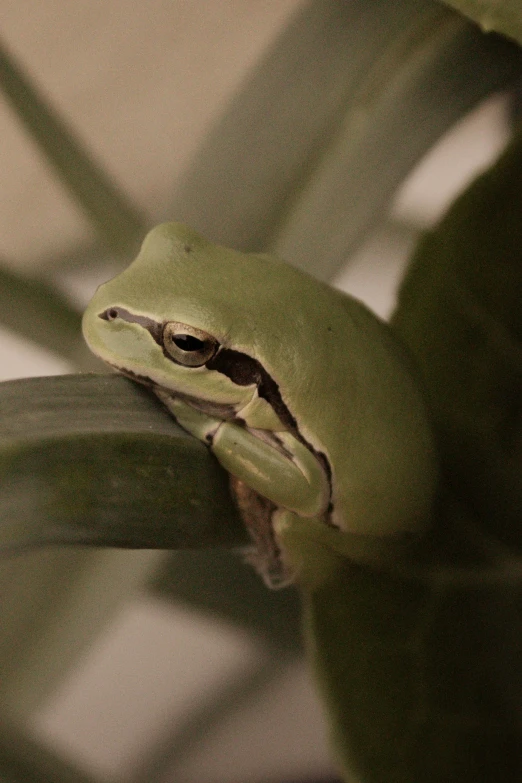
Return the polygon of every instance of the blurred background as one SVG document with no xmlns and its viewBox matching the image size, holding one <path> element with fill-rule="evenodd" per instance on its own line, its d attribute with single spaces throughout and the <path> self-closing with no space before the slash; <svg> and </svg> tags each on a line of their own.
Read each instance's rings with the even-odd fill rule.
<svg viewBox="0 0 522 783">
<path fill-rule="evenodd" d="M 93 779 L 108 783 L 144 780 L 185 783 L 276 783 L 326 780 L 334 777 L 321 712 L 301 654 L 283 655 L 275 673 L 260 645 L 234 624 L 141 587 L 163 562 L 161 553 L 120 552 L 118 573 L 132 573 L 112 614 L 84 648 L 73 667 L 53 679 L 53 687 L 27 709 L 27 732 Z M 3 42 L 143 214 L 148 225 L 180 216 L 172 213 L 173 196 L 208 133 L 264 54 L 305 4 L 300 0 L 153 0 L 140 4 L 127 0 L 28 0 L 20 4 L 0 0 Z M 501 152 L 510 135 L 509 100 L 503 93 L 486 99 L 447 132 L 407 178 L 373 232 L 346 261 L 332 283 L 360 298 L 385 319 L 391 313 L 401 273 L 420 233 L 435 223 L 458 192 Z M 35 274 L 43 266 L 70 301 L 83 307 L 98 284 L 115 272 L 115 259 L 101 251 L 96 265 L 83 263 L 97 243 L 93 229 L 43 159 L 7 103 L 1 101 L 0 190 L 0 256 L 11 269 Z M 0 331 L 0 380 L 76 371 L 67 362 L 2 327 Z M 249 696 L 238 698 L 225 717 L 192 743 L 190 739 L 190 711 L 208 702 L 210 693 L 232 694 L 237 684 Z M 182 750 L 174 760 L 167 751 L 157 754 L 174 736 Z M 45 661 L 39 675 L 45 678 Z"/>
</svg>

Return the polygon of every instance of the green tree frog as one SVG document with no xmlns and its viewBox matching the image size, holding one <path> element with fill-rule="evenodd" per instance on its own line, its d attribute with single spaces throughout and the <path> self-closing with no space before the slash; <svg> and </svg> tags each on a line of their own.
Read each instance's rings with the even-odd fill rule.
<svg viewBox="0 0 522 783">
<path fill-rule="evenodd" d="M 403 541 L 424 527 L 433 497 L 436 473 L 432 440 L 423 402 L 406 355 L 387 327 L 357 301 L 271 255 L 242 253 L 211 244 L 185 225 L 170 222 L 155 227 L 145 239 L 138 257 L 125 271 L 99 288 L 83 316 L 83 332 L 90 349 L 116 370 L 150 387 L 184 429 L 207 444 L 231 478 L 231 487 L 254 542 L 251 558 L 269 585 L 280 586 L 296 580 L 304 584 L 324 581 L 339 556 L 364 561 L 381 558 L 391 543 Z"/>
<path fill-rule="evenodd" d="M 181 224 L 167 223 L 154 228 L 145 239 L 138 257 L 125 271 L 99 288 L 84 314 L 83 333 L 92 351 L 117 370 L 152 389 L 183 428 L 206 444 L 231 477 L 231 487 L 254 544 L 249 558 L 272 588 L 298 581 L 304 598 L 310 652 L 329 710 L 334 740 L 344 767 L 362 770 L 375 769 L 382 747 L 387 760 L 377 764 L 382 773 L 368 780 L 408 782 L 400 755 L 402 725 L 410 718 L 409 702 L 402 694 L 404 678 L 394 687 L 396 667 L 384 641 L 366 645 L 351 633 L 358 623 L 366 634 L 367 618 L 374 614 L 373 626 L 383 630 L 387 622 L 388 586 L 360 588 L 359 574 L 391 557 L 427 525 L 436 485 L 436 466 L 432 438 L 424 405 L 408 358 L 390 330 L 357 301 L 270 255 L 242 253 L 216 246 Z M 385 707 L 374 711 L 377 700 Z"/>
</svg>

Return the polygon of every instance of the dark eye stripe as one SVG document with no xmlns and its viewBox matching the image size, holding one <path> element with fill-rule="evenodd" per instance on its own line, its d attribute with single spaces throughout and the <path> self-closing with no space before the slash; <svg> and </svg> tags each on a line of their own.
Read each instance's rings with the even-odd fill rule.
<svg viewBox="0 0 522 783">
<path fill-rule="evenodd" d="M 163 347 L 163 341 L 162 337 L 163 325 L 147 317 L 134 314 L 124 308 L 119 307 L 111 307 L 99 314 L 99 318 L 109 321 L 120 319 L 130 323 L 136 323 L 146 329 L 151 335 L 157 344 Z"/>
<path fill-rule="evenodd" d="M 332 472 L 328 459 L 325 454 L 316 450 L 300 433 L 296 420 L 282 398 L 279 386 L 258 361 L 244 353 L 229 349 L 222 349 L 205 364 L 207 368 L 221 373 L 229 377 L 235 384 L 243 386 L 256 385 L 258 389 L 258 396 L 267 401 L 287 430 L 295 435 L 295 437 L 313 453 L 321 464 L 325 472 L 331 491 L 332 483 Z"/>
<path fill-rule="evenodd" d="M 230 349 L 223 349 L 208 361 L 206 366 L 210 370 L 214 370 L 227 376 L 235 384 L 240 386 L 259 385 L 262 379 L 263 369 L 260 363 L 256 360 L 243 353 Z"/>
<path fill-rule="evenodd" d="M 233 383 L 242 386 L 257 385 L 259 396 L 268 402 L 288 430 L 297 433 L 297 422 L 282 399 L 278 385 L 257 360 L 243 353 L 230 349 L 221 349 L 206 365 L 208 369 L 217 371 L 229 377 Z"/>
</svg>

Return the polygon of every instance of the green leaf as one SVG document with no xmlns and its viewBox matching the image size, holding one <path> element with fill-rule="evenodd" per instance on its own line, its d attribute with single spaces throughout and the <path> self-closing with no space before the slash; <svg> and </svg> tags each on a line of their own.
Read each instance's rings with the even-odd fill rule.
<svg viewBox="0 0 522 783">
<path fill-rule="evenodd" d="M 522 71 L 522 54 L 517 46 L 495 36 L 486 36 L 456 13 L 427 0 L 354 0 L 347 2 L 316 0 L 303 8 L 273 46 L 208 137 L 173 200 L 172 213 L 215 241 L 245 249 L 274 249 L 286 259 L 325 279 L 331 278 L 378 220 L 398 185 L 413 166 L 447 128 L 484 97 L 514 80 Z"/>
<path fill-rule="evenodd" d="M 521 690 L 520 684 L 521 622 L 520 597 L 522 566 L 519 560 L 514 571 L 497 571 L 497 579 L 480 578 L 480 558 L 473 563 L 463 545 L 461 565 L 468 560 L 468 579 L 451 579 L 449 568 L 445 579 L 435 562 L 431 578 L 427 568 L 424 580 L 401 578 L 368 570 L 345 561 L 336 579 L 311 596 L 307 615 L 314 634 L 313 652 L 318 679 L 326 691 L 336 748 L 354 779 L 370 783 L 512 783 L 522 778 L 520 718 Z M 454 548 L 454 531 L 450 531 L 446 544 Z M 472 535 L 467 541 L 474 547 Z"/>
<path fill-rule="evenodd" d="M 135 251 L 146 230 L 145 221 L 128 198 L 115 185 L 104 170 L 98 166 L 67 124 L 49 104 L 28 77 L 9 55 L 5 48 L 0 45 L 0 88 L 14 109 L 33 139 L 66 187 L 89 217 L 110 248 L 118 254 L 126 255 Z"/>
<path fill-rule="evenodd" d="M 228 493 L 228 477 L 202 444 L 179 429 L 151 394 L 119 376 L 79 375 L 15 381 L 0 384 L 0 545 L 11 546 L 57 542 L 140 548 L 200 548 L 216 546 L 238 547 L 247 543 L 246 533 Z"/>
<path fill-rule="evenodd" d="M 33 710 L 56 681 L 132 588 L 143 584 L 157 558 L 130 557 L 112 550 L 95 551 L 75 546 L 66 553 L 62 547 L 49 552 L 49 545 L 85 544 L 90 546 L 158 549 L 230 547 L 235 549 L 249 544 L 248 537 L 228 492 L 228 477 L 201 443 L 182 431 L 150 392 L 118 375 L 72 375 L 0 383 L 0 554 L 4 557 L 0 570 L 2 634 L 0 638 L 1 700 L 18 714 Z M 29 556 L 31 550 L 47 548 Z M 14 553 L 26 556 L 13 560 Z"/>
<path fill-rule="evenodd" d="M 511 37 L 522 43 L 522 8 L 519 0 L 444 0 L 448 5 L 461 12 L 480 25 L 485 32 L 495 31 Z"/>
<path fill-rule="evenodd" d="M 172 548 L 239 547 L 250 543 L 228 493 L 228 478 L 203 445 L 180 430 L 151 393 L 120 376 L 83 375 L 34 379 L 0 384 L 0 552 L 12 553 L 55 542 L 101 546 Z M 295 592 L 269 593 L 257 575 L 236 556 L 213 551 L 206 556 L 171 557 L 151 581 L 149 587 L 167 597 L 170 589 L 176 601 L 182 600 L 206 612 L 218 609 L 222 617 L 242 625 L 264 644 L 266 661 L 252 673 L 216 693 L 209 693 L 207 702 L 183 724 L 167 744 L 151 754 L 154 770 L 200 739 L 228 711 L 233 711 L 279 674 L 283 665 L 301 654 L 298 602 Z M 40 627 L 39 655 L 11 676 L 7 692 L 19 710 L 21 703 L 32 706 L 81 646 L 81 642 L 52 633 L 49 638 Z M 10 649 L 26 655 L 21 618 L 4 626 L 3 635 L 11 633 Z M 30 562 L 29 591 L 46 575 L 45 564 Z M 83 559 L 67 563 L 67 579 L 85 580 Z M 51 656 L 61 662 L 58 670 L 46 660 Z"/>
<path fill-rule="evenodd" d="M 455 203 L 437 228 L 420 243 L 403 286 L 393 324 L 414 354 L 427 390 L 441 449 L 443 468 L 452 489 L 487 530 L 511 544 L 522 545 L 520 514 L 522 507 L 522 307 L 522 190 L 522 138 L 520 134 L 494 167 L 480 177 Z"/>
</svg>

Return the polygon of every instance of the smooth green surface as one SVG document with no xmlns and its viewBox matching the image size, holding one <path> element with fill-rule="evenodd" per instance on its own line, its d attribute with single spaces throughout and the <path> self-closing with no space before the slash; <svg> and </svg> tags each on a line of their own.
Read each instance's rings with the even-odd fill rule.
<svg viewBox="0 0 522 783">
<path fill-rule="evenodd" d="M 446 4 L 461 12 L 480 25 L 484 31 L 488 33 L 494 31 L 508 36 L 522 43 L 522 7 L 519 0 L 445 0 Z"/>
<path fill-rule="evenodd" d="M 420 243 L 400 293 L 399 306 L 392 323 L 414 354 L 427 390 L 447 476 L 452 489 L 470 509 L 487 531 L 510 545 L 521 547 L 522 473 L 522 307 L 522 190 L 522 139 L 519 135 L 497 164 L 482 176 L 457 200 L 439 226 Z"/>
<path fill-rule="evenodd" d="M 365 570 L 346 561 L 333 582 L 308 597 L 307 611 L 310 633 L 310 652 L 328 704 L 334 743 L 347 771 L 365 783 L 514 783 L 522 777 L 520 713 L 520 660 L 522 564 L 515 582 L 508 570 L 493 583 L 455 584 L 434 579 L 430 582 L 401 579 Z M 481 567 L 479 558 L 469 567 L 477 574 Z M 473 535 L 461 543 L 473 546 Z M 448 542 L 454 547 L 456 537 L 452 534 Z"/>
<path fill-rule="evenodd" d="M 90 544 L 155 548 L 237 546 L 245 543 L 245 535 L 229 496 L 226 476 L 202 445 L 182 432 L 154 398 L 129 381 L 115 376 L 84 375 L 55 377 L 8 382 L 0 385 L 0 493 L 1 545 L 6 546 L 21 541 L 85 542 Z"/>
</svg>

